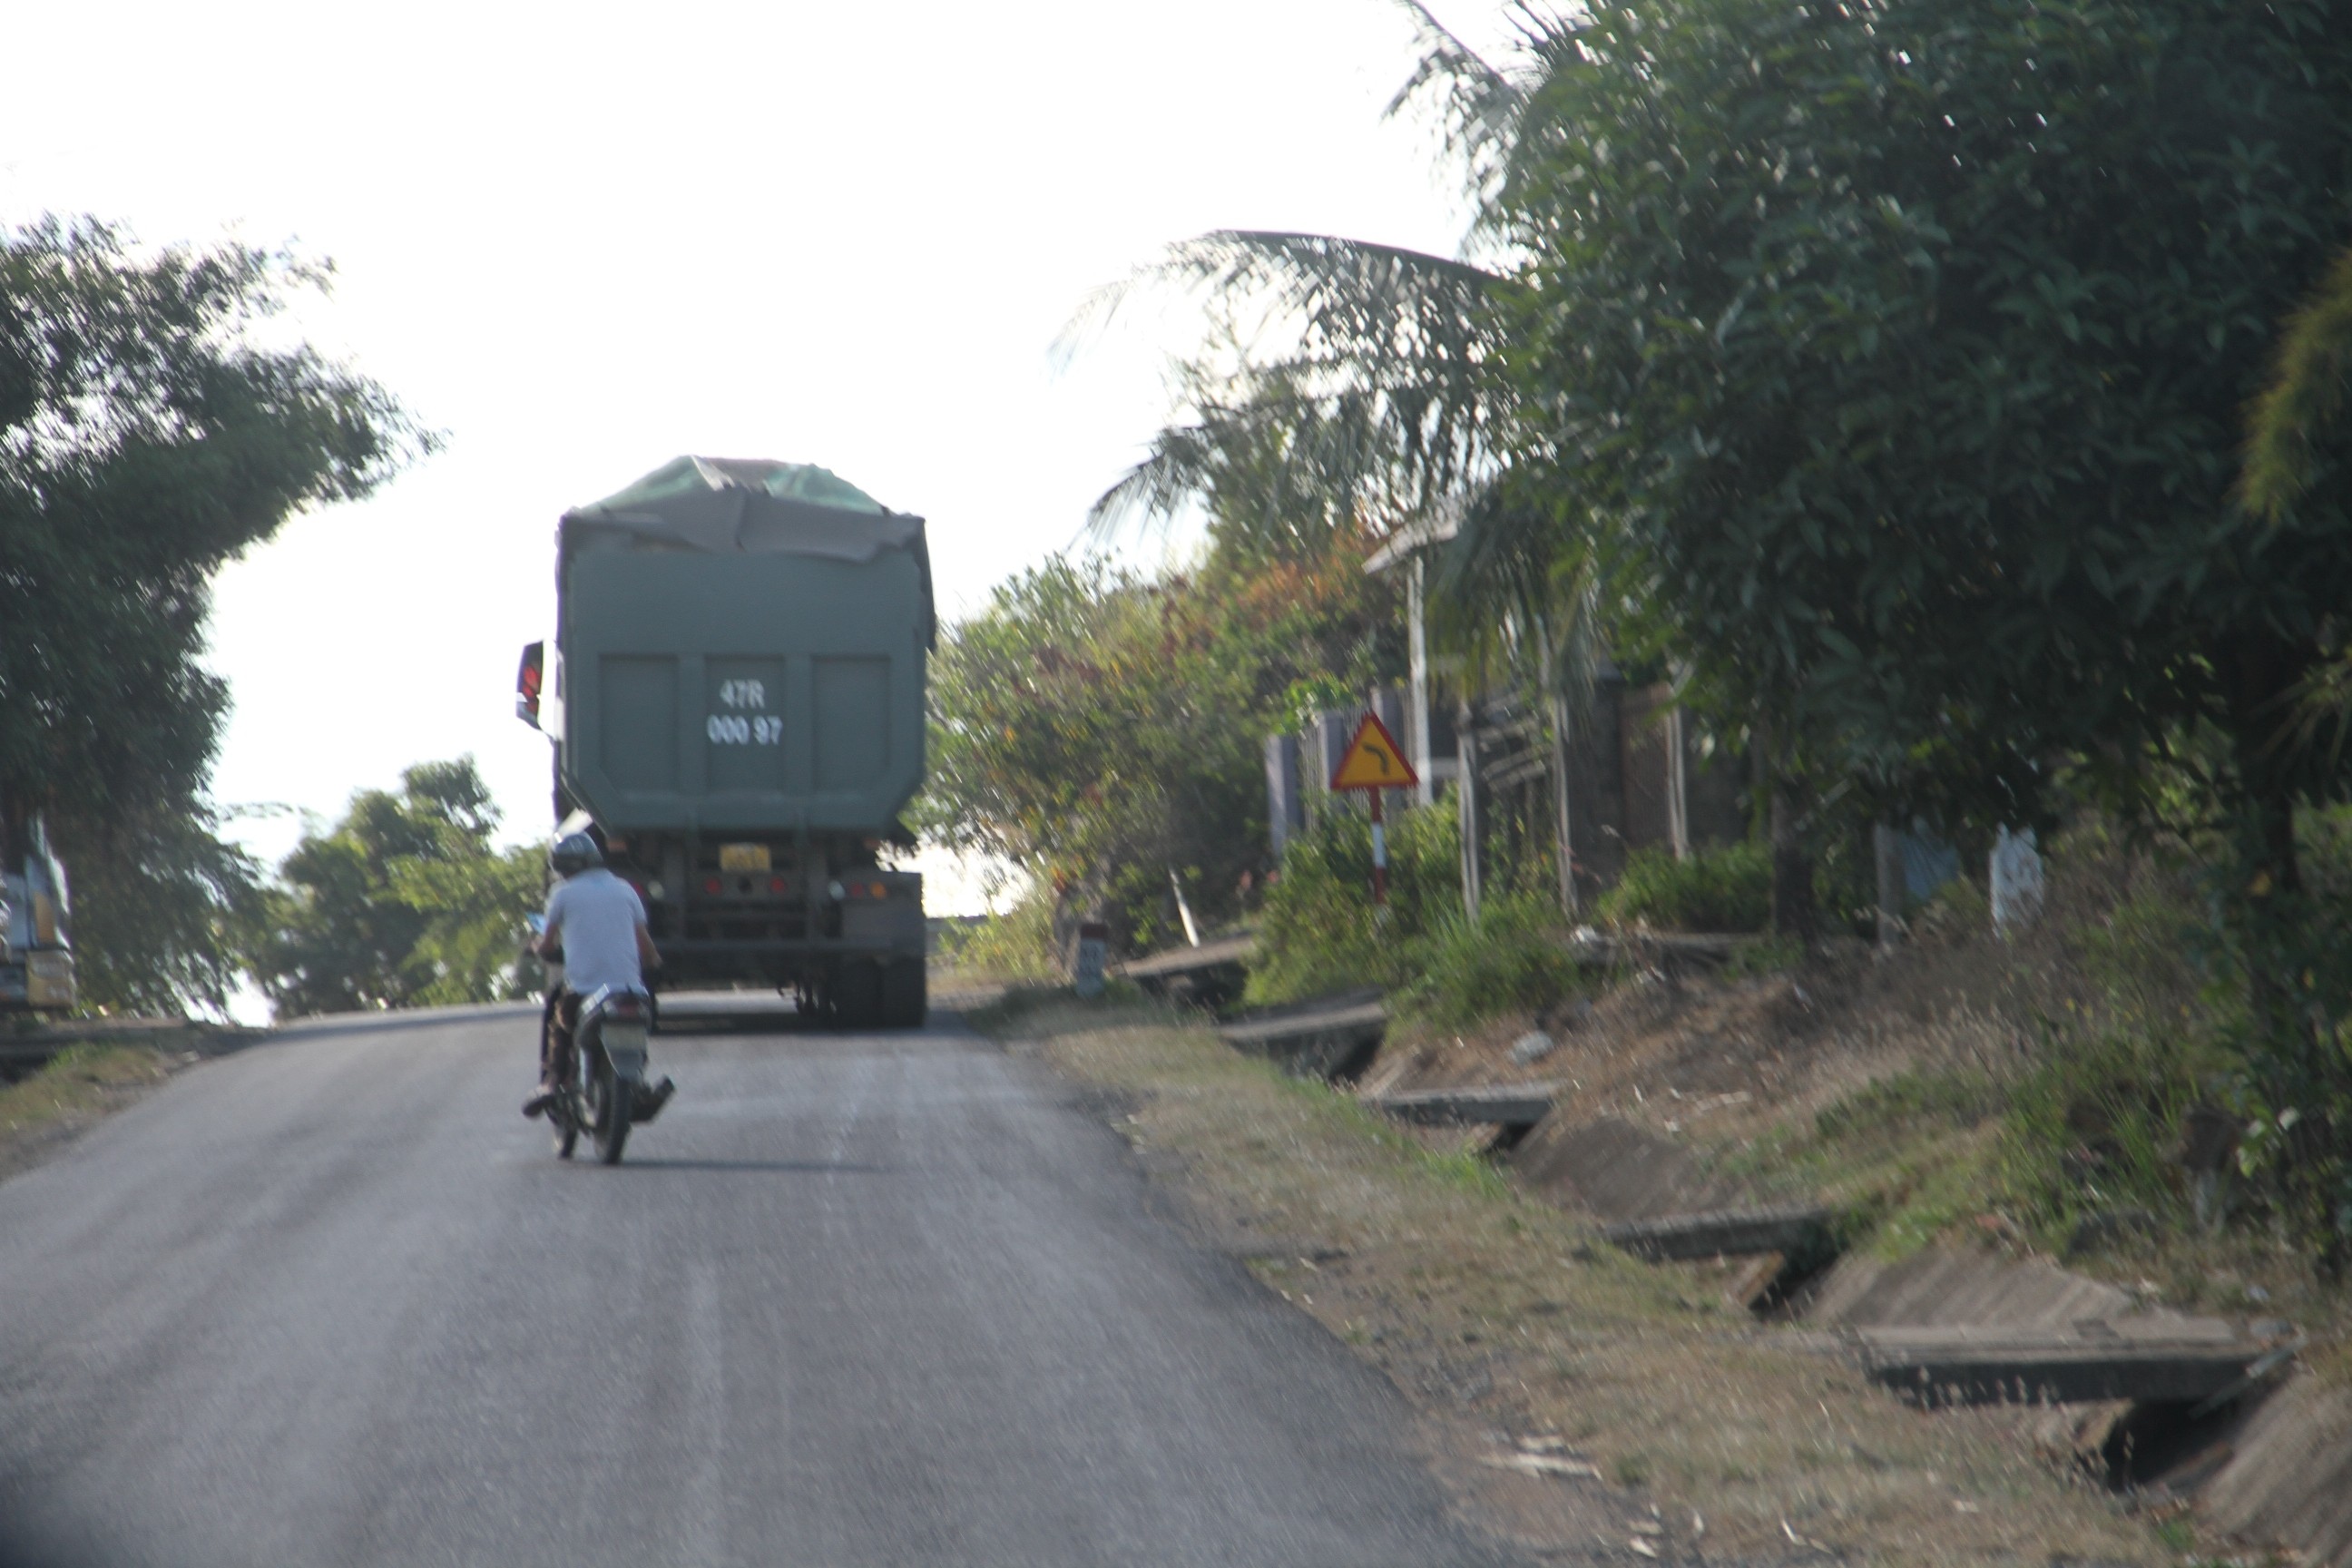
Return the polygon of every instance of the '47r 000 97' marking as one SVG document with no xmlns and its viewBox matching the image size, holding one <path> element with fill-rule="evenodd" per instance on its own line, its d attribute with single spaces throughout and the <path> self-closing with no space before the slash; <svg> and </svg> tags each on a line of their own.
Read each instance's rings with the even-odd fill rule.
<svg viewBox="0 0 2352 1568">
<path fill-rule="evenodd" d="M 706 721 L 706 734 L 713 744 L 750 744 L 771 745 L 781 743 L 782 718 L 765 715 L 751 716 L 712 714 Z"/>
<path fill-rule="evenodd" d="M 767 706 L 764 681 L 753 678 L 724 680 L 719 687 L 719 697 L 722 706 L 732 709 L 763 709 Z"/>
</svg>

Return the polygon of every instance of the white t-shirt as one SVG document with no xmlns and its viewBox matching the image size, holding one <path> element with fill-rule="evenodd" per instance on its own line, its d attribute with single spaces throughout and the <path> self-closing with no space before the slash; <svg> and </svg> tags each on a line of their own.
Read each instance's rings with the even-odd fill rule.
<svg viewBox="0 0 2352 1568">
<path fill-rule="evenodd" d="M 635 932 L 646 918 L 644 904 L 634 889 L 605 868 L 594 867 L 572 876 L 552 891 L 544 916 L 549 931 L 555 932 L 562 948 L 566 988 L 584 995 L 602 986 L 643 987 L 640 963 Z"/>
</svg>

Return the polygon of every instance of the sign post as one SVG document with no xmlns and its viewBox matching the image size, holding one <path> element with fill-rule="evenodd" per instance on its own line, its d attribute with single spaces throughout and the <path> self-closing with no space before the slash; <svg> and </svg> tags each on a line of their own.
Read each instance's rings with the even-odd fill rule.
<svg viewBox="0 0 2352 1568">
<path fill-rule="evenodd" d="M 1372 891 L 1375 907 L 1386 907 L 1388 862 L 1383 817 L 1383 791 L 1415 787 L 1419 778 L 1394 738 L 1376 714 L 1367 711 L 1330 777 L 1332 791 L 1369 791 L 1372 848 Z"/>
</svg>

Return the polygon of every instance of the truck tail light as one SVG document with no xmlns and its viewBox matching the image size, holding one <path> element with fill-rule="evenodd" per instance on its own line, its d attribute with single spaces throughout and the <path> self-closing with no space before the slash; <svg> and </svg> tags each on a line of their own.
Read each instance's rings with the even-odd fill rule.
<svg viewBox="0 0 2352 1568">
<path fill-rule="evenodd" d="M 529 644 L 523 648 L 517 678 L 516 716 L 537 729 L 541 724 L 540 711 L 543 676 L 544 643 L 540 641 Z"/>
</svg>

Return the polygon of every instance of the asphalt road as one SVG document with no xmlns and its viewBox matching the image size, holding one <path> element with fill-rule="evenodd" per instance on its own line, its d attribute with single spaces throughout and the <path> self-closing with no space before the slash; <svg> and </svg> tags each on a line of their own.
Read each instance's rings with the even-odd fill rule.
<svg viewBox="0 0 2352 1568">
<path fill-rule="evenodd" d="M 299 1030 L 192 1070 L 0 1190 L 0 1557 L 58 1565 L 592 1564 L 1451 1564 L 1497 1561 L 1456 1530 L 1410 1449 L 1399 1397 L 1307 1321 L 1155 1212 L 1120 1141 L 1051 1076 L 949 1026 L 915 1035 L 666 1035 L 655 1053 L 682 1091 L 617 1170 L 555 1161 L 541 1127 L 516 1114 L 531 1076 L 532 1016 L 509 1011 L 415 1016 Z"/>
</svg>

